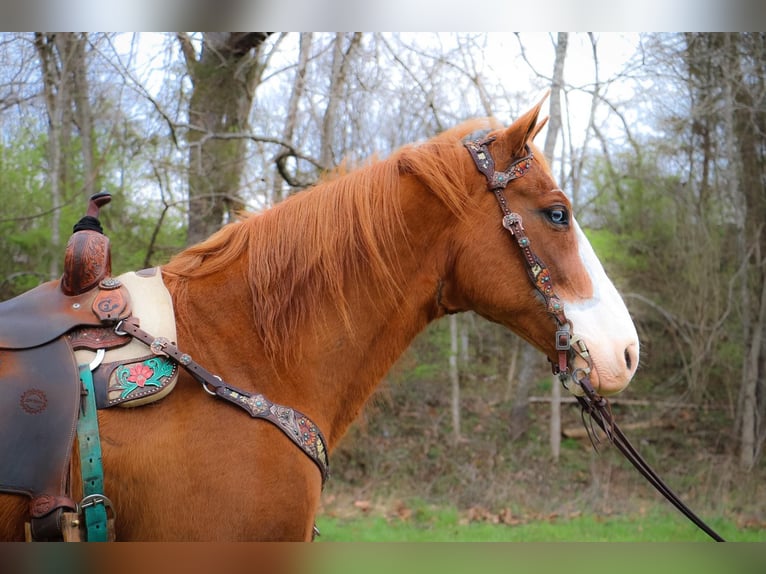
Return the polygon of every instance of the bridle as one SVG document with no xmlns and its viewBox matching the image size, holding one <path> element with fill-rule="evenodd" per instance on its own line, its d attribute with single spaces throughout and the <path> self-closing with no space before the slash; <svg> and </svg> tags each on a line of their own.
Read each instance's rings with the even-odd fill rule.
<svg viewBox="0 0 766 574">
<path fill-rule="evenodd" d="M 502 224 L 521 249 L 526 269 L 532 283 L 543 299 L 548 313 L 556 323 L 555 342 L 557 361 L 552 363 L 553 373 L 557 375 L 565 388 L 573 393 L 580 404 L 583 422 L 593 445 L 596 450 L 598 440 L 592 426 L 593 421 L 602 429 L 606 436 L 622 453 L 635 468 L 671 503 L 699 528 L 716 541 L 725 540 L 687 507 L 665 482 L 656 473 L 636 450 L 614 420 L 609 402 L 594 389 L 590 379 L 592 361 L 584 340 L 574 335 L 572 322 L 567 319 L 563 304 L 555 293 L 552 279 L 549 270 L 531 248 L 531 243 L 524 230 L 521 216 L 511 211 L 506 200 L 504 190 L 511 181 L 523 177 L 533 166 L 534 153 L 526 146 L 526 155 L 512 161 L 508 168 L 500 172 L 495 170 L 495 163 L 489 151 L 489 146 L 496 138 L 471 134 L 463 141 L 477 168 L 488 180 L 488 190 L 494 194 L 503 213 Z M 575 367 L 575 356 L 582 358 L 586 367 Z M 579 391 L 569 387 L 568 382 L 573 383 Z M 585 417 L 590 414 L 590 425 Z"/>
</svg>

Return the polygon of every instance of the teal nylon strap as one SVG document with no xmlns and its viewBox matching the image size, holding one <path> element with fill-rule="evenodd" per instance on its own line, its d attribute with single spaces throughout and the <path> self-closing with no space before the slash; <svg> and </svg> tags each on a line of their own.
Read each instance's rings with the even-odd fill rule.
<svg viewBox="0 0 766 574">
<path fill-rule="evenodd" d="M 78 420 L 77 432 L 83 482 L 83 491 L 84 497 L 81 505 L 85 514 L 86 530 L 86 541 L 91 542 L 108 542 L 106 499 L 103 495 L 103 476 L 102 457 L 92 374 L 88 364 L 79 365 L 80 376 L 85 392 L 82 411 Z"/>
</svg>

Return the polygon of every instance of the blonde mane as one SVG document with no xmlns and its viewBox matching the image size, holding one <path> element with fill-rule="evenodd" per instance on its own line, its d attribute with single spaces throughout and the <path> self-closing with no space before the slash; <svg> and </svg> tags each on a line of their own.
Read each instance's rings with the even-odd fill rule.
<svg viewBox="0 0 766 574">
<path fill-rule="evenodd" d="M 244 214 L 239 221 L 229 224 L 206 240 L 180 252 L 162 270 L 174 285 L 177 313 L 183 313 L 188 283 L 222 271 L 247 257 L 247 279 L 251 295 L 256 329 L 267 353 L 272 359 L 288 357 L 293 350 L 287 342 L 327 294 L 336 302 L 338 312 L 349 329 L 352 325 L 345 296 L 345 282 L 360 279 L 374 284 L 384 295 L 399 296 L 400 270 L 391 256 L 393 243 L 407 237 L 401 215 L 400 177 L 405 173 L 414 176 L 455 214 L 460 215 L 466 207 L 467 199 L 464 168 L 465 151 L 460 142 L 465 135 L 489 126 L 486 120 L 473 120 L 460 125 L 422 144 L 402 147 L 388 158 L 321 182 L 311 189 L 299 193 L 261 214 Z"/>
</svg>

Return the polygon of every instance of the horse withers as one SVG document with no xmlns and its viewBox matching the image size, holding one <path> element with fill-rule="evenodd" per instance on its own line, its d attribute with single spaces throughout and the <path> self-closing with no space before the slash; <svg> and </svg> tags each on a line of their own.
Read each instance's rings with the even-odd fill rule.
<svg viewBox="0 0 766 574">
<path fill-rule="evenodd" d="M 545 121 L 537 122 L 542 101 L 506 129 L 486 120 L 469 121 L 420 144 L 407 145 L 386 158 L 323 182 L 259 214 L 246 215 L 200 243 L 176 255 L 161 271 L 175 310 L 177 347 L 234 387 L 304 413 L 322 430 L 330 454 L 390 367 L 425 326 L 446 314 L 471 310 L 516 332 L 555 363 L 573 371 L 589 369 L 589 380 L 602 396 L 619 392 L 629 384 L 638 364 L 639 342 L 630 315 L 576 222 L 569 200 L 558 187 L 534 139 Z M 173 391 L 161 400 L 139 408 L 98 410 L 105 492 L 114 507 L 117 540 L 311 540 L 322 487 L 322 472 L 278 427 L 253 418 L 206 393 L 194 376 L 182 371 Z M 502 190 L 507 210 L 518 218 L 510 241 L 496 194 L 488 192 L 488 180 L 466 148 L 466 141 L 478 132 L 499 175 L 522 169 Z M 17 494 L 0 494 L 0 539 L 22 539 L 30 498 Z M 562 327 L 568 340 L 583 342 L 587 356 L 562 344 Z M 546 282 L 555 286 L 555 299 L 545 293 Z"/>
</svg>

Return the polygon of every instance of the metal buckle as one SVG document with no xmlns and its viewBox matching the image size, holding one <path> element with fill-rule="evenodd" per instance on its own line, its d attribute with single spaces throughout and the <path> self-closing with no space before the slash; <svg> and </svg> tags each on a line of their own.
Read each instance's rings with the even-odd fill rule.
<svg viewBox="0 0 766 574">
<path fill-rule="evenodd" d="M 103 504 L 107 509 L 111 509 L 114 514 L 114 508 L 109 498 L 102 494 L 95 493 L 84 497 L 78 505 L 80 510 L 99 504 Z"/>
<path fill-rule="evenodd" d="M 124 319 L 118 322 L 115 326 L 113 330 L 116 335 L 122 336 L 129 335 L 129 333 L 121 329 L 124 323 Z"/>
<path fill-rule="evenodd" d="M 571 349 L 571 334 L 568 326 L 564 329 L 560 329 L 556 331 L 556 350 L 561 351 L 565 351 Z"/>
<path fill-rule="evenodd" d="M 584 340 L 578 338 L 577 342 L 577 346 L 580 349 L 575 349 L 575 352 L 579 355 L 584 359 L 589 362 L 590 355 Z"/>
<path fill-rule="evenodd" d="M 505 215 L 502 220 L 502 225 L 513 234 L 514 232 L 514 227 L 517 223 L 521 229 L 523 229 L 521 216 L 514 212 L 512 212 Z"/>
<path fill-rule="evenodd" d="M 150 349 L 154 355 L 167 355 L 167 353 L 163 350 L 169 345 L 170 341 L 165 337 L 157 337 L 150 343 Z"/>
</svg>

